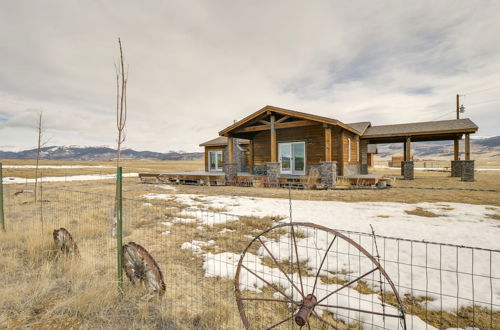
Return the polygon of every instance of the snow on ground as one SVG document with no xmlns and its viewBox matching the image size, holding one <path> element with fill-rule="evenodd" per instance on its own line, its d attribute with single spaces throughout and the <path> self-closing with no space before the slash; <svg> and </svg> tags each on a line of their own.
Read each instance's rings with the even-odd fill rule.
<svg viewBox="0 0 500 330">
<path fill-rule="evenodd" d="M 352 203 L 333 201 L 316 201 L 294 200 L 292 204 L 294 222 L 310 222 L 339 230 L 369 233 L 371 224 L 378 235 L 431 242 L 437 242 L 468 246 L 476 246 L 488 249 L 499 249 L 500 226 L 499 221 L 487 216 L 500 213 L 500 207 L 446 202 L 413 204 L 380 202 L 362 202 Z M 384 268 L 398 287 L 401 295 L 407 293 L 417 296 L 429 295 L 433 300 L 427 303 L 428 309 L 455 311 L 457 304 L 457 293 L 460 297 L 459 304 L 467 307 L 474 299 L 476 304 L 488 307 L 490 301 L 494 304 L 493 309 L 497 310 L 500 305 L 500 281 L 494 278 L 500 278 L 500 253 L 477 250 L 473 252 L 469 249 L 388 239 L 379 244 L 380 254 L 386 262 Z M 166 199 L 200 207 L 224 207 L 228 213 L 214 213 L 201 210 L 183 211 L 192 216 L 209 219 L 217 218 L 216 223 L 238 220 L 236 216 L 285 216 L 284 222 L 289 222 L 289 201 L 285 199 L 229 196 L 208 196 L 188 194 L 148 194 L 149 199 Z M 320 274 L 328 276 L 328 271 L 341 278 L 342 269 L 350 269 L 352 274 L 344 274 L 346 280 L 373 268 L 373 264 L 366 258 L 359 259 L 357 255 L 352 255 L 336 253 L 328 256 Z M 234 278 L 236 264 L 240 256 L 228 253 L 212 254 L 204 254 L 206 276 L 216 276 Z M 260 259 L 268 254 L 262 247 L 249 263 L 266 280 L 284 285 L 273 269 L 260 264 Z M 279 242 L 267 241 L 266 245 L 282 262 L 290 259 L 290 238 L 284 234 Z M 324 235 L 307 236 L 297 241 L 298 246 L 317 246 L 325 250 L 332 238 Z M 299 251 L 299 259 L 305 262 L 314 274 L 318 269 L 322 256 L 311 257 L 310 251 Z M 371 236 L 360 236 L 355 240 L 369 251 L 373 248 Z M 262 284 L 249 273 L 242 271 L 250 287 L 261 288 Z M 438 215 L 428 217 L 405 213 L 418 207 Z M 370 301 L 379 299 L 366 294 L 361 300 L 358 292 L 353 290 L 346 296 L 357 295 L 359 301 Z M 414 329 L 425 328 L 418 318 L 411 318 Z M 336 249 L 346 252 L 347 244 L 340 239 Z M 324 287 L 321 283 L 321 290 L 331 290 L 336 286 Z M 475 277 L 469 275 L 473 270 Z"/>
<path fill-rule="evenodd" d="M 388 314 L 398 315 L 398 310 L 391 306 L 382 307 L 381 303 L 372 303 L 380 298 L 375 294 L 361 294 L 357 291 L 348 287 L 342 290 L 342 294 L 334 294 L 322 301 L 320 304 L 336 306 L 354 306 L 359 309 Z M 302 298 L 299 293 L 284 276 L 278 268 L 272 268 L 264 265 L 260 257 L 247 252 L 243 261 L 245 266 L 267 281 L 284 288 L 284 293 L 296 301 L 300 301 Z M 240 255 L 228 252 L 218 254 L 207 253 L 203 255 L 204 259 L 203 268 L 207 277 L 224 277 L 234 279 Z M 383 318 L 382 316 L 357 312 L 348 312 L 334 308 L 316 306 L 315 311 L 329 311 L 335 313 L 337 317 L 347 322 L 357 319 L 367 324 L 384 325 L 385 329 L 400 329 L 399 319 L 390 317 Z M 262 279 L 243 269 L 240 273 L 240 289 L 258 292 L 267 285 Z M 318 281 L 314 292 L 316 297 L 325 297 L 330 293 L 341 287 L 341 285 L 333 284 L 324 284 Z M 412 329 L 436 329 L 428 325 L 416 316 L 407 315 L 406 321 L 413 326 Z M 302 279 L 304 288 L 308 287 L 312 290 L 315 281 L 314 277 L 303 276 Z M 279 299 L 286 299 L 281 293 L 276 292 L 275 297 Z M 194 250 L 198 253 L 201 248 L 197 244 Z M 186 248 L 192 248 L 191 244 L 187 241 Z"/>
<path fill-rule="evenodd" d="M 116 168 L 116 166 L 98 165 L 39 165 L 38 168 L 41 169 L 74 169 L 93 168 Z M 33 169 L 37 167 L 34 165 L 3 165 L 3 168 L 18 169 Z"/>
<path fill-rule="evenodd" d="M 41 178 L 43 182 L 56 182 L 79 181 L 88 181 L 99 180 L 112 179 L 116 178 L 116 174 L 93 174 L 89 175 L 76 175 L 72 176 L 50 177 L 43 177 Z M 28 179 L 17 177 L 3 177 L 3 184 L 15 184 L 34 183 L 36 179 Z M 121 176 L 126 177 L 138 177 L 138 173 L 125 173 Z"/>
</svg>

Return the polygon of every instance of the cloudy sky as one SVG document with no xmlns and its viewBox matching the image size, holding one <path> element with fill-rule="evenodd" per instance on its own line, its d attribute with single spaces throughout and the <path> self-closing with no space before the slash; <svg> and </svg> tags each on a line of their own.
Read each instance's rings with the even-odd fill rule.
<svg viewBox="0 0 500 330">
<path fill-rule="evenodd" d="M 126 147 L 163 152 L 174 150 L 197 151 L 199 143 L 212 138 L 223 128 L 268 104 L 335 118 L 344 122 L 371 121 L 372 125 L 454 118 L 455 94 L 460 93 L 466 109 L 465 116 L 478 123 L 480 136 L 500 135 L 500 1 L 216 1 L 134 1 L 130 0 L 112 1 L 6 1 L 0 0 L 0 150 L 30 148 L 36 146 L 36 115 L 43 110 L 50 145 L 115 145 L 115 80 L 114 63 L 118 58 L 117 37 L 121 37 L 129 70 L 128 101 L 129 110 Z"/>
</svg>

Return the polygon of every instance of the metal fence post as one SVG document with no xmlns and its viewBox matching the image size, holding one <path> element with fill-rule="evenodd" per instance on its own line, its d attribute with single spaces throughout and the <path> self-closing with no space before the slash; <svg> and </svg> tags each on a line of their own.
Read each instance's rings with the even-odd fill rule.
<svg viewBox="0 0 500 330">
<path fill-rule="evenodd" d="M 122 265 L 123 261 L 122 248 L 123 250 L 122 235 L 122 176 L 122 167 L 117 167 L 117 192 L 116 196 L 117 210 L 116 214 L 117 226 L 117 271 L 118 289 L 120 296 L 123 294 L 123 272 Z"/>
<path fill-rule="evenodd" d="M 4 231 L 5 233 L 4 215 L 3 196 L 3 165 L 4 164 L 0 163 L 0 226 L 3 232 Z"/>
</svg>

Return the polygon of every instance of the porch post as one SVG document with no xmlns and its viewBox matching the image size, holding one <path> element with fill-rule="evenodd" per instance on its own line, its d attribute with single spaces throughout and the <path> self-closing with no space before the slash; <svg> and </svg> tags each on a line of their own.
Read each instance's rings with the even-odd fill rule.
<svg viewBox="0 0 500 330">
<path fill-rule="evenodd" d="M 234 151 L 233 138 L 229 136 L 228 139 L 227 144 L 228 142 L 228 163 L 233 163 L 234 161 Z"/>
<path fill-rule="evenodd" d="M 402 172 L 404 180 L 413 180 L 414 178 L 414 163 L 411 159 L 411 138 L 407 137 L 405 144 L 405 156 L 404 154 L 405 161 L 402 162 Z"/>
<path fill-rule="evenodd" d="M 249 173 L 254 173 L 254 143 L 252 139 L 250 140 L 249 141 L 249 163 L 248 165 Z"/>
<path fill-rule="evenodd" d="M 468 134 L 465 134 L 465 160 L 470 160 L 470 134 L 466 133 Z"/>
<path fill-rule="evenodd" d="M 278 161 L 277 152 L 277 142 L 275 124 L 275 115 L 271 115 L 270 118 L 270 130 L 271 156 L 271 162 L 275 163 L 276 162 Z"/>
<path fill-rule="evenodd" d="M 331 127 L 327 126 L 325 126 L 325 161 L 328 162 L 332 161 L 332 148 L 331 150 L 332 142 L 332 131 Z"/>
<path fill-rule="evenodd" d="M 457 161 L 459 160 L 459 141 L 460 140 L 456 139 L 454 141 L 454 160 Z"/>
<path fill-rule="evenodd" d="M 452 162 L 451 160 L 451 176 L 454 177 L 461 177 L 462 173 L 462 160 L 459 160 L 459 141 L 461 136 L 457 136 L 454 140 L 454 157 Z"/>
<path fill-rule="evenodd" d="M 225 175 L 226 185 L 234 185 L 236 184 L 237 172 L 238 171 L 237 164 L 234 160 L 234 141 L 233 137 L 229 136 L 228 137 L 228 162 L 224 164 L 224 171 Z"/>
</svg>

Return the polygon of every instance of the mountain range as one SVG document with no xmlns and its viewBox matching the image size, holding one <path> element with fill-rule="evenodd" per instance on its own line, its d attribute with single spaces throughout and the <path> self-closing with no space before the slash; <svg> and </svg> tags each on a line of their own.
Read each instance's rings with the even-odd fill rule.
<svg viewBox="0 0 500 330">
<path fill-rule="evenodd" d="M 69 146 L 49 146 L 41 148 L 40 159 L 51 160 L 72 160 L 91 161 L 110 160 L 116 158 L 116 149 L 105 147 L 91 147 Z M 149 151 L 136 151 L 132 149 L 123 149 L 120 156 L 125 159 L 162 160 L 188 160 L 199 159 L 203 157 L 203 152 L 181 152 L 171 151 L 166 153 L 162 153 Z M 10 151 L 0 151 L 0 159 L 36 159 L 37 149 L 30 149 L 16 152 Z"/>
</svg>

